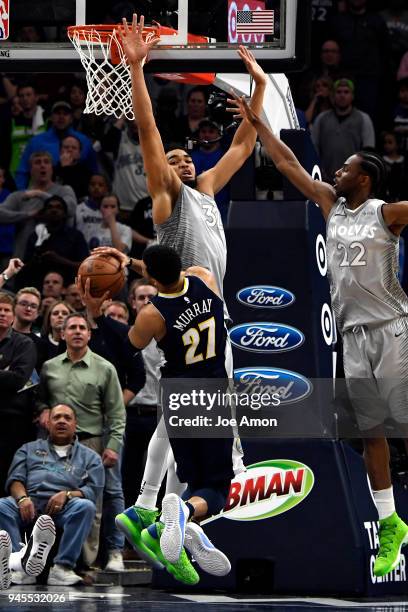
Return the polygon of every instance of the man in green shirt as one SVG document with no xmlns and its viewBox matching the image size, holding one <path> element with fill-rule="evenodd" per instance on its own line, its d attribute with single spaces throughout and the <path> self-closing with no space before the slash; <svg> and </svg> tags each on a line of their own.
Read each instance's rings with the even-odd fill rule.
<svg viewBox="0 0 408 612">
<path fill-rule="evenodd" d="M 75 409 L 77 416 L 77 433 L 79 441 L 96 451 L 100 454 L 105 468 L 105 483 L 103 505 L 105 536 L 109 557 L 107 568 L 119 572 L 123 567 L 121 552 L 124 542 L 122 535 L 116 528 L 114 520 L 116 514 L 124 510 L 124 501 L 120 471 L 120 458 L 126 415 L 121 388 L 115 368 L 111 363 L 91 351 L 88 346 L 91 334 L 89 324 L 85 316 L 75 312 L 66 318 L 61 335 L 67 346 L 66 352 L 44 363 L 41 373 L 37 408 L 40 412 L 39 422 L 43 427 L 47 427 L 49 418 L 49 408 L 57 404 L 68 404 Z M 97 512 L 97 519 L 95 529 L 85 547 L 83 556 L 89 565 L 95 560 L 98 550 L 100 512 L 102 505 L 101 498 Z"/>
</svg>

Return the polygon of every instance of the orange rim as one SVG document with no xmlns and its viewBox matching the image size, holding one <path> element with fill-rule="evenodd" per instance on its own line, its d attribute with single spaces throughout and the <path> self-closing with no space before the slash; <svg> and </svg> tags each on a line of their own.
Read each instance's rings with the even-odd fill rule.
<svg viewBox="0 0 408 612">
<path fill-rule="evenodd" d="M 112 35 L 114 30 L 119 30 L 122 26 L 122 24 L 95 24 L 75 25 L 67 27 L 68 37 L 73 38 L 75 34 L 80 40 L 85 41 L 96 40 L 94 41 L 108 42 Z M 147 35 L 148 33 L 153 32 L 160 35 L 161 26 L 159 24 L 156 26 L 148 26 L 143 29 L 143 35 Z M 96 32 L 98 36 L 94 35 Z"/>
</svg>

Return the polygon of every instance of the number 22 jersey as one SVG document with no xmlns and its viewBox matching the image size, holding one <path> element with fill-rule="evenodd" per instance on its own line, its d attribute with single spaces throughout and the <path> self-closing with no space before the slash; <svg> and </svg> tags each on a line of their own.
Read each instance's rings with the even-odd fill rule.
<svg viewBox="0 0 408 612">
<path fill-rule="evenodd" d="M 339 198 L 331 210 L 327 222 L 327 245 L 328 273 L 330 284 L 332 304 L 339 330 L 344 332 L 356 326 L 376 327 L 399 317 L 408 315 L 408 299 L 397 278 L 399 250 L 399 238 L 390 231 L 383 218 L 382 207 L 387 205 L 381 199 L 368 199 L 355 210 L 347 209 L 345 198 Z"/>
</svg>

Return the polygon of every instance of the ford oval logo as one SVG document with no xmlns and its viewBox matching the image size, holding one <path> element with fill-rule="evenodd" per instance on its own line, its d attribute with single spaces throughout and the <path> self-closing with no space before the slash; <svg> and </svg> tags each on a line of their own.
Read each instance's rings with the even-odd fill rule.
<svg viewBox="0 0 408 612">
<path fill-rule="evenodd" d="M 305 339 L 304 334 L 297 329 L 288 325 L 270 322 L 254 322 L 242 324 L 232 327 L 229 331 L 230 339 L 233 345 L 241 349 L 254 352 L 267 353 L 274 353 L 283 352 L 295 349 L 302 345 Z"/>
<path fill-rule="evenodd" d="M 253 393 L 268 394 L 279 393 L 281 401 L 280 405 L 291 404 L 306 398 L 312 393 L 313 389 L 312 383 L 305 377 L 295 372 L 278 368 L 264 367 L 248 367 L 244 368 L 239 368 L 234 370 L 234 379 L 240 386 L 239 391 L 248 394 Z"/>
<path fill-rule="evenodd" d="M 295 295 L 290 291 L 280 287 L 266 285 L 264 286 L 259 285 L 255 286 L 251 286 L 240 289 L 236 295 L 238 301 L 248 306 L 255 308 L 281 308 L 286 307 L 294 303 L 295 299 Z"/>
</svg>

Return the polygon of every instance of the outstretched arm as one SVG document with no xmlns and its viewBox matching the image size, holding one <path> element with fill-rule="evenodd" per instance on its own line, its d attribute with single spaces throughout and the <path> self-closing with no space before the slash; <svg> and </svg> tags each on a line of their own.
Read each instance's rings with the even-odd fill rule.
<svg viewBox="0 0 408 612">
<path fill-rule="evenodd" d="M 136 13 L 134 14 L 131 29 L 123 18 L 123 27 L 118 32 L 123 48 L 129 63 L 132 81 L 132 93 L 133 109 L 139 133 L 139 138 L 146 172 L 148 189 L 153 201 L 153 216 L 156 223 L 162 223 L 169 217 L 172 211 L 172 204 L 176 201 L 181 185 L 181 181 L 169 165 L 166 158 L 160 134 L 155 123 L 152 105 L 144 79 L 143 66 L 152 47 L 156 45 L 160 38 L 153 35 L 144 42 L 143 37 L 144 18 L 142 15 L 138 24 Z"/>
<path fill-rule="evenodd" d="M 199 190 L 211 195 L 219 192 L 239 169 L 252 152 L 256 141 L 257 135 L 256 130 L 249 121 L 243 120 L 236 132 L 230 147 L 226 153 L 213 168 L 202 174 L 199 178 Z M 267 83 L 267 77 L 262 69 L 257 62 L 253 54 L 244 46 L 240 46 L 238 53 L 243 62 L 249 74 L 253 79 L 255 83 L 255 89 L 250 104 L 255 113 L 259 115 L 262 111 L 263 99 Z"/>
<path fill-rule="evenodd" d="M 188 268 L 184 271 L 185 276 L 196 276 L 202 280 L 215 294 L 221 297 L 219 289 L 215 278 L 213 274 L 206 268 L 198 266 L 192 266 Z"/>
<path fill-rule="evenodd" d="M 382 213 L 385 221 L 387 225 L 391 230 L 394 234 L 399 235 L 408 223 L 408 201 L 401 201 L 399 202 L 387 204 L 382 207 Z"/>
<path fill-rule="evenodd" d="M 256 112 L 249 106 L 243 97 L 232 96 L 234 97 L 228 101 L 233 104 L 235 108 L 229 110 L 238 111 L 239 116 L 243 117 L 255 127 L 265 148 L 278 170 L 294 185 L 302 192 L 305 197 L 313 201 L 319 205 L 326 219 L 333 205 L 337 198 L 333 187 L 327 183 L 314 180 L 302 166 L 292 151 L 287 145 L 277 138 Z"/>
<path fill-rule="evenodd" d="M 145 269 L 143 261 L 138 259 L 128 257 L 126 254 L 113 247 L 98 247 L 93 249 L 91 254 L 108 255 L 114 256 L 120 261 L 121 269 L 126 269 L 124 268 L 129 267 L 137 273 L 143 277 L 145 273 Z"/>
</svg>

